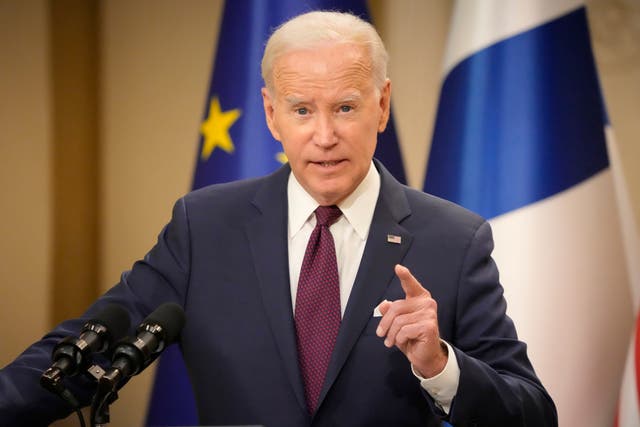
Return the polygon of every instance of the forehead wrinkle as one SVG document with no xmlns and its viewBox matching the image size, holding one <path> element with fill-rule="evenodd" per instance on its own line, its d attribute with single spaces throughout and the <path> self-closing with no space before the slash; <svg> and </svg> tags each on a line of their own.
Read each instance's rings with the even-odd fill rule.
<svg viewBox="0 0 640 427">
<path fill-rule="evenodd" d="M 308 90 L 314 91 L 318 90 L 322 91 L 323 97 L 337 100 L 342 102 L 349 101 L 356 101 L 360 100 L 367 94 L 375 88 L 370 80 L 363 79 L 352 73 L 346 73 L 341 76 L 337 76 L 320 80 L 320 79 L 308 76 L 300 76 L 296 73 L 291 73 L 291 75 L 275 81 L 275 88 L 277 93 L 283 96 L 285 101 L 290 104 L 294 104 L 304 102 L 309 102 L 313 96 Z"/>
<path fill-rule="evenodd" d="M 356 92 L 361 93 L 373 85 L 372 61 L 359 51 L 337 57 L 329 55 L 325 61 L 315 62 L 304 62 L 304 51 L 302 58 L 289 56 L 279 60 L 273 70 L 274 86 L 281 94 L 294 96 L 305 91 L 305 89 L 319 89 L 337 91 L 356 90 Z"/>
</svg>

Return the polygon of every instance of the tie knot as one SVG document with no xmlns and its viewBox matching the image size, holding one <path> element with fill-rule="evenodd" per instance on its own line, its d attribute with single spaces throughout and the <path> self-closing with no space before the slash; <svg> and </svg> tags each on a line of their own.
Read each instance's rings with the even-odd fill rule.
<svg viewBox="0 0 640 427">
<path fill-rule="evenodd" d="M 338 207 L 334 205 L 330 206 L 319 206 L 315 211 L 317 225 L 324 226 L 329 226 L 333 224 L 342 214 L 342 213 Z"/>
</svg>

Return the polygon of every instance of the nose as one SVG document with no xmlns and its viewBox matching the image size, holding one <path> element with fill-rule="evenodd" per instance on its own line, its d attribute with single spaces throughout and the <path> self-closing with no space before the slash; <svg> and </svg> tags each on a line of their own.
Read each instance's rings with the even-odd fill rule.
<svg viewBox="0 0 640 427">
<path fill-rule="evenodd" d="M 329 148 L 336 144 L 338 140 L 336 132 L 336 128 L 334 119 L 331 114 L 319 114 L 316 119 L 314 134 L 314 143 L 323 148 Z"/>
</svg>

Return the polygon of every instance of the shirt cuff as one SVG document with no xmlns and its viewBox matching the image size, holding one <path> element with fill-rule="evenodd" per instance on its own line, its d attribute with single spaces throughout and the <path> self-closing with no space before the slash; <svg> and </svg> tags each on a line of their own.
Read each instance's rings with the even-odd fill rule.
<svg viewBox="0 0 640 427">
<path fill-rule="evenodd" d="M 410 366 L 415 377 L 419 379 L 421 387 L 433 398 L 437 406 L 447 414 L 449 414 L 452 402 L 456 394 L 459 383 L 460 371 L 456 356 L 451 346 L 446 341 L 440 340 L 446 346 L 448 354 L 448 359 L 443 371 L 431 378 L 425 378 L 418 374 L 412 365 Z"/>
</svg>

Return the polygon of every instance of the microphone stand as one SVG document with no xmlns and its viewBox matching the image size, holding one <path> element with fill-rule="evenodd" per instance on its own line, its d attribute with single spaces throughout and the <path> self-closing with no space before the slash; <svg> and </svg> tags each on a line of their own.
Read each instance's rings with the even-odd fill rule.
<svg viewBox="0 0 640 427">
<path fill-rule="evenodd" d="M 117 362 L 113 365 L 117 365 L 120 369 L 112 369 L 102 375 L 98 381 L 97 389 L 93 399 L 91 410 L 91 423 L 92 427 L 103 427 L 110 422 L 109 405 L 118 400 L 117 387 L 121 380 L 129 375 L 130 371 L 126 368 L 126 364 L 122 369 Z"/>
<path fill-rule="evenodd" d="M 106 391 L 106 392 L 98 390 L 98 391 L 94 397 L 91 408 L 91 427 L 105 427 L 110 421 L 110 409 L 109 405 L 116 401 L 118 399 L 118 395 L 116 391 Z"/>
</svg>

